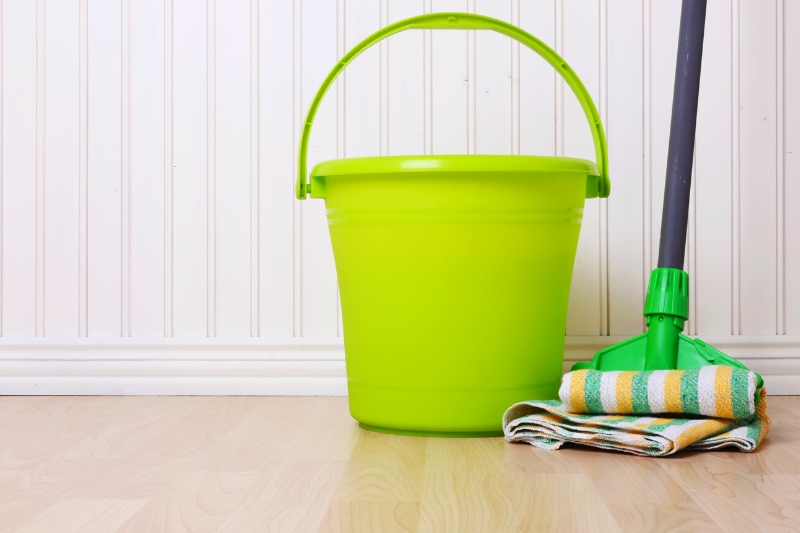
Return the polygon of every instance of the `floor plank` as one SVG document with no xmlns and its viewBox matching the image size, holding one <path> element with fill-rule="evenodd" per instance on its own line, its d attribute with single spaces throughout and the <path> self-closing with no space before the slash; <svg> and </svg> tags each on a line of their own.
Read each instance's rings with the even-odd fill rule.
<svg viewBox="0 0 800 533">
<path fill-rule="evenodd" d="M 429 473 L 504 473 L 503 457 L 504 439 L 498 438 L 462 439 L 428 439 L 425 471 Z"/>
<path fill-rule="evenodd" d="M 588 476 L 581 474 L 485 474 L 446 473 L 427 475 L 426 489 L 421 506 L 420 532 L 430 533 L 443 532 L 577 531 L 612 533 L 620 530 Z"/>
<path fill-rule="evenodd" d="M 800 531 L 800 476 L 788 475 L 759 475 L 714 468 L 705 463 L 686 461 L 668 461 L 661 465 L 710 517 L 726 531 Z"/>
<path fill-rule="evenodd" d="M 116 531 L 147 502 L 143 500 L 132 500 L 100 499 L 95 500 L 75 499 L 66 499 L 58 502 L 50 507 L 27 523 L 22 528 L 15 530 L 21 533 L 38 533 L 46 531 L 57 531 L 61 533 L 77 533 L 85 531 L 91 531 L 99 533 Z"/>
<path fill-rule="evenodd" d="M 358 430 L 358 437 L 334 496 L 335 501 L 373 501 L 396 502 L 419 501 L 423 490 L 426 461 L 426 449 L 430 441 L 437 440 L 414 437 L 400 438 L 393 435 L 362 430 Z"/>
<path fill-rule="evenodd" d="M 416 533 L 419 529 L 419 502 L 356 501 L 334 502 L 329 508 L 328 513 L 319 529 L 319 533 L 371 533 L 375 532 L 398 533 Z"/>
<path fill-rule="evenodd" d="M 623 525 L 626 532 L 674 532 L 723 531 L 692 497 L 666 472 L 659 466 L 659 462 L 649 458 L 628 456 L 622 454 L 606 453 L 599 461 L 595 454 L 587 453 L 575 458 L 594 483 L 597 491 L 618 524 Z"/>
</svg>

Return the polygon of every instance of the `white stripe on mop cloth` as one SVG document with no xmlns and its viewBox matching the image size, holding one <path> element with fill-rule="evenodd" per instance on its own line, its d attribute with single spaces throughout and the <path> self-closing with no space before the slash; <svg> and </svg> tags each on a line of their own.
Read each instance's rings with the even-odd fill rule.
<svg viewBox="0 0 800 533">
<path fill-rule="evenodd" d="M 574 412 L 570 394 L 572 380 L 575 379 L 575 372 L 571 372 L 564 376 L 567 379 L 562 379 L 562 382 L 558 392 L 559 398 L 563 405 L 564 410 L 568 412 Z"/>
<path fill-rule="evenodd" d="M 728 436 L 732 439 L 737 439 L 746 440 L 749 430 L 749 426 L 743 426 L 735 429 L 730 432 Z"/>
<path fill-rule="evenodd" d="M 686 423 L 670 426 L 664 429 L 661 433 L 664 437 L 668 438 L 673 441 L 680 435 L 691 428 L 706 422 L 706 420 L 702 419 L 687 419 Z"/>
<path fill-rule="evenodd" d="M 654 372 L 649 376 L 648 383 L 648 401 L 650 409 L 652 413 L 665 413 L 666 409 L 664 391 L 664 386 L 666 377 L 669 371 L 665 370 L 659 370 Z"/>
<path fill-rule="evenodd" d="M 609 413 L 614 413 L 618 412 L 617 397 L 617 381 L 621 372 L 616 371 L 602 373 L 600 388 L 601 401 L 604 412 Z"/>
<path fill-rule="evenodd" d="M 698 392 L 698 401 L 700 413 L 705 416 L 716 416 L 715 380 L 717 368 L 716 366 L 704 366 L 699 372 L 697 388 Z"/>
</svg>

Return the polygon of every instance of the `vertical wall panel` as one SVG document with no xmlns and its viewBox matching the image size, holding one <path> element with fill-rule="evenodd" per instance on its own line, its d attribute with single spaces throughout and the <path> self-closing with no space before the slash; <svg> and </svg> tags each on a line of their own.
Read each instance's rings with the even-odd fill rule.
<svg viewBox="0 0 800 533">
<path fill-rule="evenodd" d="M 294 120 L 293 56 L 291 30 L 293 26 L 293 6 L 288 2 L 267 2 L 261 4 L 259 13 L 261 38 L 259 51 L 261 100 L 259 121 L 262 140 L 260 147 L 260 191 L 261 219 L 260 224 L 261 246 L 260 299 L 262 303 L 260 330 L 262 336 L 287 338 L 293 336 L 293 264 L 292 260 L 293 248 L 292 237 L 295 170 L 295 157 L 301 124 Z"/>
<path fill-rule="evenodd" d="M 800 27 L 800 2 L 784 1 L 784 35 L 786 40 L 783 44 L 785 70 L 784 75 L 784 129 L 777 134 L 785 134 L 784 153 L 777 156 L 784 158 L 784 170 L 785 198 L 777 200 L 784 202 L 786 218 L 784 222 L 785 238 L 785 280 L 786 334 L 800 334 L 800 210 L 796 207 L 800 205 L 800 126 L 800 49 L 800 32 L 795 30 Z"/>
<path fill-rule="evenodd" d="M 347 100 L 346 87 L 346 78 L 347 72 L 342 72 L 340 78 L 336 80 L 336 158 L 342 158 L 346 157 L 346 139 L 347 135 L 346 104 Z M 337 25 L 336 46 L 336 55 L 341 59 L 347 52 L 347 17 L 346 0 L 336 0 Z M 385 108 L 385 101 L 388 97 L 383 90 L 388 87 L 384 78 L 385 63 L 388 59 L 385 49 L 386 42 L 378 44 L 380 63 L 378 98 L 380 102 L 379 110 L 380 114 L 379 125 L 379 131 L 383 133 L 385 122 L 388 118 L 388 113 Z M 344 331 L 341 304 L 341 293 L 337 284 L 336 295 L 336 331 L 337 337 L 343 337 Z M 385 9 L 386 0 L 380 0 L 378 4 L 380 23 L 386 17 Z M 388 143 L 388 139 L 378 138 L 380 148 L 384 149 L 384 139 Z"/>
<path fill-rule="evenodd" d="M 433 31 L 432 36 L 432 68 L 433 72 L 432 87 L 432 144 L 433 154 L 466 154 L 468 150 L 467 127 L 468 101 L 467 94 L 468 82 L 467 47 L 468 33 L 463 31 Z M 432 12 L 449 11 L 467 11 L 467 0 L 433 0 Z"/>
<path fill-rule="evenodd" d="M 642 56 L 643 74 L 643 127 L 642 131 L 643 143 L 643 158 L 642 181 L 643 194 L 641 201 L 643 210 L 642 219 L 643 252 L 642 263 L 643 278 L 648 280 L 654 265 L 652 249 L 652 180 L 652 85 L 651 81 L 652 61 L 652 0 L 644 0 L 643 5 L 643 31 L 642 38 L 643 52 Z"/>
<path fill-rule="evenodd" d="M 697 304 L 697 333 L 701 335 L 730 335 L 731 299 L 731 187 L 732 158 L 731 135 L 731 5 L 725 2 L 710 2 L 707 13 L 697 127 L 694 193 L 697 211 L 696 242 L 696 289 L 692 297 Z"/>
<path fill-rule="evenodd" d="M 206 330 L 209 337 L 217 336 L 217 178 L 217 67 L 217 61 L 216 0 L 206 0 L 206 104 L 206 143 L 207 147 L 206 160 L 206 195 L 206 226 L 207 230 L 206 239 L 206 297 L 207 301 L 206 318 Z"/>
<path fill-rule="evenodd" d="M 46 151 L 46 13 L 45 0 L 36 0 L 36 113 L 35 117 L 36 139 L 36 169 L 34 177 L 35 183 L 35 283 L 35 336 L 40 337 L 45 335 L 45 237 Z"/>
<path fill-rule="evenodd" d="M 302 203 L 302 335 L 310 337 L 335 337 L 337 330 L 337 290 L 335 272 L 323 201 L 308 199 Z M 323 4 L 311 5 L 303 2 L 302 11 L 302 112 L 304 116 L 322 81 L 336 62 L 337 31 L 343 31 L 342 20 L 337 25 L 332 22 L 337 20 L 336 5 L 333 1 Z M 336 117 L 337 90 L 334 86 L 328 93 L 316 117 L 309 147 L 309 170 L 318 162 L 336 157 L 337 130 Z"/>
<path fill-rule="evenodd" d="M 260 292 L 261 237 L 260 230 L 261 215 L 260 190 L 260 146 L 261 140 L 260 115 L 260 11 L 259 0 L 250 0 L 250 14 L 249 19 L 250 33 L 249 37 L 250 55 L 250 74 L 249 78 L 250 86 L 250 115 L 249 119 L 250 141 L 250 157 L 249 174 L 250 190 L 249 194 L 250 220 L 250 292 L 249 296 L 250 304 L 250 336 L 260 336 L 261 305 Z"/>
<path fill-rule="evenodd" d="M 46 18 L 46 68 L 45 101 L 46 115 L 45 126 L 45 173 L 46 177 L 45 200 L 45 326 L 47 336 L 78 336 L 78 297 L 79 267 L 78 248 L 79 228 L 78 165 L 79 149 L 78 144 L 79 88 L 78 84 L 79 62 L 79 25 L 77 0 L 47 3 Z"/>
<path fill-rule="evenodd" d="M 609 276 L 608 207 L 608 201 L 605 197 L 598 200 L 599 236 L 599 264 L 600 268 L 599 277 L 600 329 L 601 335 L 609 335 Z M 599 14 L 599 111 L 601 119 L 604 123 L 608 124 L 608 0 L 600 0 Z"/>
<path fill-rule="evenodd" d="M 207 325 L 207 168 L 208 141 L 207 136 L 207 20 L 206 5 L 186 0 L 174 0 L 173 9 L 173 238 L 173 319 L 175 336 L 207 336 Z"/>
<path fill-rule="evenodd" d="M 173 0 L 164 0 L 164 90 L 163 94 L 164 102 L 164 248 L 164 335 L 168 337 L 174 336 L 174 169 L 174 39 L 174 17 Z"/>
<path fill-rule="evenodd" d="M 552 67 L 527 47 L 520 47 L 520 153 L 524 155 L 555 155 L 555 81 L 556 73 Z M 554 2 L 522 2 L 520 6 L 520 24 L 522 28 L 552 47 L 555 46 L 554 24 L 555 20 Z"/>
<path fill-rule="evenodd" d="M 121 5 L 98 0 L 90 0 L 88 5 L 89 55 L 88 88 L 89 98 L 88 151 L 88 263 L 89 275 L 88 298 L 88 330 L 90 336 L 119 336 L 121 332 L 121 147 L 121 23 Z"/>
<path fill-rule="evenodd" d="M 345 137 L 345 147 L 344 154 L 348 157 L 380 156 L 381 134 L 380 83 L 381 74 L 380 45 L 374 45 L 358 57 L 342 74 L 344 82 L 339 85 L 345 89 L 345 116 L 338 119 L 344 119 Z M 376 0 L 347 0 L 345 4 L 345 52 L 349 50 L 364 38 L 380 28 L 380 2 Z M 329 68 L 334 67 L 332 62 Z"/>
<path fill-rule="evenodd" d="M 3 214 L 2 332 L 4 336 L 35 336 L 36 186 L 36 129 L 37 63 L 36 4 L 32 2 L 9 2 L 3 5 Z"/>
<path fill-rule="evenodd" d="M 565 24 L 563 30 L 563 56 L 583 82 L 599 110 L 600 107 L 600 67 L 599 58 L 600 36 L 600 11 L 598 1 L 584 2 L 578 0 L 564 0 L 564 16 Z M 595 152 L 590 126 L 576 98 L 567 85 L 564 85 L 564 156 L 594 160 Z"/>
<path fill-rule="evenodd" d="M 424 140 L 424 34 L 419 30 L 410 30 L 391 37 L 388 43 L 388 117 L 389 155 L 412 154 L 423 154 L 425 149 Z M 423 0 L 410 1 L 404 0 L 389 0 L 388 22 L 393 23 L 403 19 L 423 13 Z"/>
<path fill-rule="evenodd" d="M 786 229 L 785 225 L 786 217 L 786 206 L 784 200 L 786 195 L 785 172 L 785 118 L 786 114 L 784 89 L 785 85 L 785 52 L 784 48 L 785 38 L 785 4 L 783 0 L 777 0 L 775 36 L 776 34 L 776 138 L 776 200 L 775 204 L 776 214 L 776 328 L 775 333 L 783 336 L 786 332 L 786 277 L 785 273 L 786 259 Z"/>
<path fill-rule="evenodd" d="M 121 231 L 120 254 L 121 262 L 120 283 L 121 287 L 120 302 L 120 328 L 122 337 L 130 337 L 131 315 L 131 227 L 132 223 L 131 216 L 131 83 L 131 34 L 131 4 L 130 0 L 121 0 L 121 55 L 120 98 L 121 162 L 120 175 L 121 211 L 120 215 Z"/>
<path fill-rule="evenodd" d="M 775 3 L 744 0 L 740 3 L 740 140 L 741 199 L 739 204 L 741 289 L 741 334 L 774 334 L 776 330 L 776 160 L 776 43 L 774 38 L 776 19 Z"/>
<path fill-rule="evenodd" d="M 250 102 L 250 0 L 236 0 L 218 5 L 217 14 L 217 187 L 217 335 L 222 336 L 250 336 L 250 260 L 251 244 L 250 237 Z"/>
<path fill-rule="evenodd" d="M 567 333 L 571 335 L 601 335 L 600 262 L 600 215 L 599 203 L 596 199 L 586 201 L 583 222 L 571 287 L 567 328 Z M 564 19 L 570 22 L 563 29 L 564 48 L 562 55 L 581 79 L 599 108 L 599 36 L 600 15 L 598 2 L 584 2 L 576 0 L 564 0 Z M 594 147 L 590 127 L 580 106 L 568 86 L 564 83 L 563 95 L 564 117 L 564 156 L 594 160 Z"/>
<path fill-rule="evenodd" d="M 512 154 L 511 89 L 512 85 L 511 68 L 511 60 L 512 40 L 504 35 L 488 31 L 477 31 L 476 39 L 476 154 Z M 511 0 L 483 0 L 476 3 L 477 12 L 508 22 L 511 20 Z"/>
<path fill-rule="evenodd" d="M 164 111 L 164 75 L 165 71 L 164 36 L 164 0 L 136 0 L 131 3 L 130 93 L 131 97 L 130 127 L 131 233 L 131 291 L 131 335 L 136 336 L 154 337 L 164 335 L 165 234 L 164 199 L 165 174 Z"/>
<path fill-rule="evenodd" d="M 88 11 L 88 0 L 79 0 L 79 126 L 78 130 L 79 140 L 79 234 L 78 252 L 79 256 L 79 336 L 84 337 L 88 336 L 88 290 L 89 280 L 88 257 L 88 159 L 89 94 L 88 89 L 89 84 L 88 69 L 89 49 L 88 38 L 89 34 Z"/>
<path fill-rule="evenodd" d="M 2 180 L 4 166 L 3 163 L 3 127 L 4 123 L 3 94 L 4 87 L 3 74 L 4 47 L 3 38 L 4 30 L 2 5 L 0 8 L 0 336 L 3 336 L 3 306 L 2 308 L 3 301 L 2 297 L 3 279 L 3 178 Z"/>
<path fill-rule="evenodd" d="M 651 99 L 651 199 L 651 242 L 652 268 L 656 266 L 658 257 L 667 156 L 677 49 L 681 2 L 677 0 L 652 0 L 651 5 L 651 71 L 650 75 Z"/>
<path fill-rule="evenodd" d="M 644 301 L 642 260 L 644 251 L 642 230 L 643 220 L 642 197 L 643 127 L 642 4 L 640 0 L 608 2 L 608 111 L 607 132 L 613 193 L 608 200 L 609 234 L 609 255 L 614 258 L 609 271 L 609 286 L 610 334 L 615 335 L 629 335 L 641 333 L 643 325 L 642 312 Z"/>
</svg>

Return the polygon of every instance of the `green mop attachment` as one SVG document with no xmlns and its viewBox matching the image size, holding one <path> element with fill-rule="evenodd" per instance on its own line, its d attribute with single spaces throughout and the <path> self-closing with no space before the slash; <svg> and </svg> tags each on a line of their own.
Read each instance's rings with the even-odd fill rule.
<svg viewBox="0 0 800 533">
<path fill-rule="evenodd" d="M 735 368 L 746 369 L 743 364 L 699 339 L 693 339 L 681 334 L 688 316 L 689 302 L 689 276 L 683 269 L 695 138 L 695 133 L 706 9 L 706 0 L 683 0 L 668 154 L 668 161 L 658 266 L 651 274 L 644 309 L 647 332 L 599 351 L 590 362 L 577 362 L 571 370 L 589 369 L 602 371 L 633 370 L 689 370 L 711 365 L 727 365 Z M 756 374 L 758 382 L 755 395 L 757 405 L 764 380 Z"/>
</svg>

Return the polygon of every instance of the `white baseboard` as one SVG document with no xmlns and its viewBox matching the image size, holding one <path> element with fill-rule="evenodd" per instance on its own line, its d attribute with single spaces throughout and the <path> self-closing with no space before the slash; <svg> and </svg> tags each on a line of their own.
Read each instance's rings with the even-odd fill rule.
<svg viewBox="0 0 800 533">
<path fill-rule="evenodd" d="M 0 343 L 0 395 L 345 395 L 347 391 L 342 339 L 199 338 L 195 339 L 85 338 L 1 338 Z M 702 336 L 703 340 L 741 361 L 764 376 L 767 389 L 771 395 L 800 395 L 800 335 L 785 336 Z M 597 350 L 625 339 L 625 337 L 566 337 L 565 370 L 575 361 L 589 359 Z"/>
</svg>

